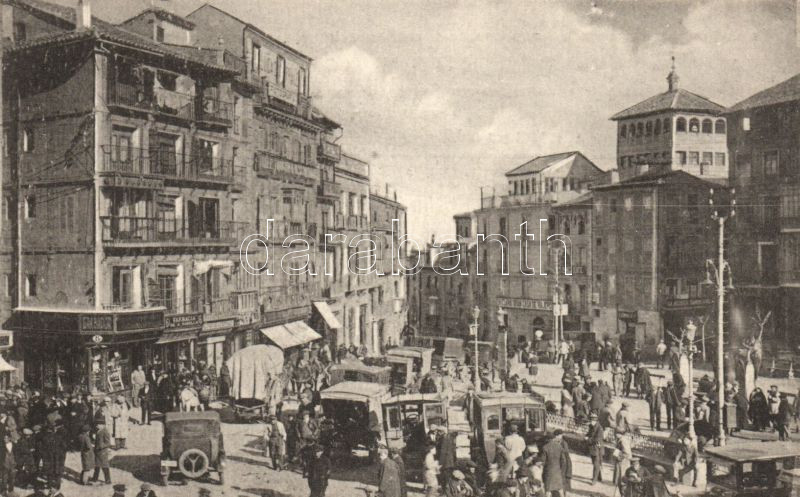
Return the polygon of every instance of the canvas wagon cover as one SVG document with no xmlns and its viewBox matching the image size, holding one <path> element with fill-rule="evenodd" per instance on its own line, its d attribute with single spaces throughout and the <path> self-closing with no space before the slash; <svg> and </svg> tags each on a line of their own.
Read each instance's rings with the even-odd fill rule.
<svg viewBox="0 0 800 497">
<path fill-rule="evenodd" d="M 280 380 L 279 376 L 282 372 L 284 364 L 283 350 L 275 346 L 262 344 L 247 347 L 236 352 L 226 362 L 231 375 L 231 394 L 235 399 L 252 398 L 268 401 L 273 383 Z"/>
</svg>

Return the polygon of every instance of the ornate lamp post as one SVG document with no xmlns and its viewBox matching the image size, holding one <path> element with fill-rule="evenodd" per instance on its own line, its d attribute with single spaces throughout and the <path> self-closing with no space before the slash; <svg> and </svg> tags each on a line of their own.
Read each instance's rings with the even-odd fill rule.
<svg viewBox="0 0 800 497">
<path fill-rule="evenodd" d="M 694 440 L 696 436 L 694 424 L 695 420 L 694 409 L 694 398 L 693 375 L 693 357 L 695 350 L 694 340 L 697 329 L 691 318 L 685 328 L 684 335 L 688 341 L 688 345 L 686 350 L 689 367 L 687 384 L 688 382 L 689 404 L 689 420 L 688 435 Z"/>
<path fill-rule="evenodd" d="M 481 383 L 479 373 L 479 358 L 478 335 L 478 321 L 481 310 L 477 305 L 473 307 L 472 312 L 473 323 L 470 327 L 470 332 L 473 337 L 474 345 L 474 387 L 475 392 L 479 392 L 481 389 Z"/>
<path fill-rule="evenodd" d="M 503 332 L 503 343 L 504 341 L 502 364 L 503 371 L 507 374 L 508 372 L 508 345 L 507 341 L 508 339 L 508 327 L 506 324 L 507 312 L 502 307 L 498 307 L 497 314 L 498 326 L 498 330 Z"/>
</svg>

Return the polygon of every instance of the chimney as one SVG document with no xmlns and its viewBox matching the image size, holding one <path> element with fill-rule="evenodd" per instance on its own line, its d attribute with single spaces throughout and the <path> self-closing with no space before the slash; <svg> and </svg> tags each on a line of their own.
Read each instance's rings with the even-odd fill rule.
<svg viewBox="0 0 800 497">
<path fill-rule="evenodd" d="M 668 85 L 668 91 L 671 92 L 676 91 L 678 88 L 679 78 L 675 70 L 675 59 L 673 55 L 672 60 L 672 64 L 671 71 L 667 77 Z"/>
<path fill-rule="evenodd" d="M 76 11 L 76 23 L 75 21 L 76 30 L 90 29 L 92 26 L 92 22 L 91 7 L 90 0 L 78 0 Z"/>
</svg>

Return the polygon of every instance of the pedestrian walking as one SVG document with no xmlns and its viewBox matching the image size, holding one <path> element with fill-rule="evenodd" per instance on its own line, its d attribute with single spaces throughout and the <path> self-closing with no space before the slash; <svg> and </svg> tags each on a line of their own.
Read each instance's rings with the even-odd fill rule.
<svg viewBox="0 0 800 497">
<path fill-rule="evenodd" d="M 113 434 L 115 441 L 115 447 L 117 450 L 126 448 L 126 442 L 129 432 L 129 419 L 130 407 L 123 395 L 118 395 L 116 401 L 111 410 L 111 415 L 113 419 Z"/>
<path fill-rule="evenodd" d="M 676 416 L 676 411 L 680 405 L 680 400 L 674 387 L 672 381 L 668 381 L 664 393 L 664 403 L 666 410 L 666 419 L 667 429 L 671 430 L 677 427 L 675 416 Z"/>
<path fill-rule="evenodd" d="M 651 430 L 661 431 L 661 419 L 662 405 L 664 404 L 663 391 L 662 387 L 651 387 L 647 395 L 650 416 L 649 417 Z"/>
<path fill-rule="evenodd" d="M 423 480 L 425 496 L 428 497 L 435 497 L 438 495 L 439 483 L 438 477 L 439 469 L 439 464 L 436 458 L 436 446 L 433 444 L 428 444 L 425 450 L 425 456 L 423 466 Z"/>
<path fill-rule="evenodd" d="M 775 429 L 777 425 L 777 420 L 780 402 L 780 396 L 779 391 L 777 385 L 772 385 L 769 390 L 767 399 L 769 407 L 769 421 Z"/>
<path fill-rule="evenodd" d="M 378 453 L 380 464 L 378 482 L 378 487 L 381 497 L 402 497 L 402 487 L 400 478 L 399 469 L 395 461 L 389 457 L 388 450 L 381 448 Z"/>
<path fill-rule="evenodd" d="M 664 340 L 665 339 L 661 339 L 659 343 L 656 347 L 656 355 L 657 359 L 656 364 L 658 369 L 663 369 L 665 363 L 667 359 L 667 354 L 668 348 Z"/>
<path fill-rule="evenodd" d="M 780 393 L 780 400 L 778 408 L 778 413 L 776 416 L 776 429 L 778 433 L 780 442 L 789 440 L 788 431 L 788 427 L 791 420 L 791 407 L 788 401 L 787 394 L 785 393 Z"/>
<path fill-rule="evenodd" d="M 401 492 L 401 497 L 407 497 L 406 479 L 406 475 L 405 462 L 403 461 L 402 454 L 396 449 L 390 449 L 389 454 L 390 458 L 394 461 L 398 468 L 398 475 L 400 484 Z"/>
<path fill-rule="evenodd" d="M 760 431 L 768 427 L 770 414 L 767 399 L 762 390 L 757 386 L 750 395 L 748 413 L 756 431 Z"/>
<path fill-rule="evenodd" d="M 138 365 L 136 369 L 131 374 L 131 396 L 133 403 L 134 407 L 139 407 L 139 399 L 140 401 L 139 393 L 146 382 L 147 384 L 146 376 L 142 365 Z"/>
<path fill-rule="evenodd" d="M 631 387 L 633 383 L 634 377 L 634 371 L 632 366 L 627 364 L 623 366 L 624 370 L 623 396 L 628 397 L 630 396 Z"/>
<path fill-rule="evenodd" d="M 331 462 L 327 455 L 325 455 L 322 447 L 318 445 L 314 445 L 310 447 L 312 456 L 307 473 L 307 477 L 310 490 L 310 497 L 324 497 L 327 488 L 331 470 Z"/>
<path fill-rule="evenodd" d="M 566 466 L 565 461 L 564 446 L 562 442 L 563 434 L 560 430 L 556 430 L 552 439 L 544 446 L 542 451 L 543 467 L 543 475 L 545 491 L 547 495 L 555 494 L 561 497 L 565 497 L 565 484 Z"/>
<path fill-rule="evenodd" d="M 624 373 L 622 369 L 617 365 L 611 365 L 613 391 L 614 395 L 623 396 Z"/>
<path fill-rule="evenodd" d="M 587 436 L 587 440 L 589 447 L 589 454 L 591 458 L 593 466 L 592 479 L 592 485 L 599 481 L 603 482 L 602 473 L 602 469 L 604 450 L 604 431 L 603 426 L 599 424 L 597 414 L 593 413 L 590 416 L 590 425 Z"/>
<path fill-rule="evenodd" d="M 272 415 L 269 419 L 269 425 L 267 423 L 264 438 L 265 452 L 264 456 L 267 457 L 267 450 L 272 460 L 273 469 L 279 471 L 285 469 L 285 459 L 287 434 L 285 426 L 276 415 Z"/>
<path fill-rule="evenodd" d="M 94 465 L 95 463 L 93 478 L 89 481 L 97 482 L 101 471 L 102 470 L 106 484 L 111 484 L 110 465 L 110 454 L 112 445 L 111 440 L 111 436 L 106 426 L 104 421 L 100 420 L 97 424 L 97 431 L 95 437 L 95 443 L 94 448 L 95 452 Z"/>
<path fill-rule="evenodd" d="M 138 400 L 141 411 L 141 417 L 140 424 L 144 425 L 145 424 L 150 425 L 151 423 L 152 410 L 154 401 L 152 388 L 150 384 L 146 382 L 139 391 Z"/>
<path fill-rule="evenodd" d="M 88 424 L 81 427 L 79 438 L 79 443 L 81 459 L 81 468 L 80 483 L 86 486 L 89 482 L 89 472 L 95 468 L 95 448 L 91 433 L 91 428 Z"/>
</svg>

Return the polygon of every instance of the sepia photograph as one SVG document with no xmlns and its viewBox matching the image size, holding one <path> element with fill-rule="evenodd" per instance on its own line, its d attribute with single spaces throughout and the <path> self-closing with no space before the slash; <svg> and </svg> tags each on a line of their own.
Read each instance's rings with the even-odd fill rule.
<svg viewBox="0 0 800 497">
<path fill-rule="evenodd" d="M 0 0 L 0 439 L 0 497 L 800 497 L 800 333 L 800 0 Z"/>
</svg>

